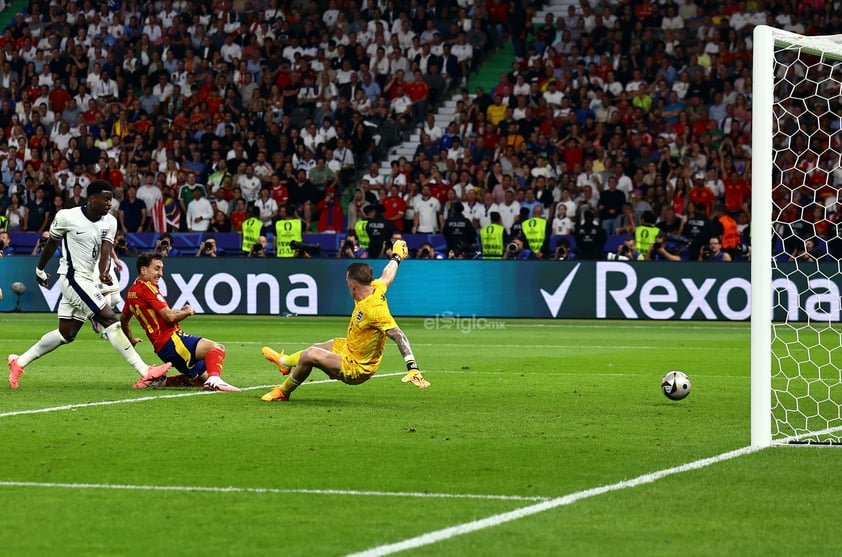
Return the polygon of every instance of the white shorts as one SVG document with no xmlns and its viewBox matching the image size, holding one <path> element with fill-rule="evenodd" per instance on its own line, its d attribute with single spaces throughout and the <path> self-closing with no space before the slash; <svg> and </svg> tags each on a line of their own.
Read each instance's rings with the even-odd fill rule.
<svg viewBox="0 0 842 557">
<path fill-rule="evenodd" d="M 97 287 L 105 297 L 109 307 L 115 307 L 121 302 L 120 289 L 120 284 L 114 264 L 110 268 L 109 274 L 111 278 L 112 283 L 111 285 L 107 285 L 98 280 L 95 283 Z"/>
<path fill-rule="evenodd" d="M 57 315 L 59 319 L 71 319 L 85 322 L 94 314 L 102 310 L 107 304 L 106 299 L 93 281 L 76 277 L 72 280 L 68 279 L 66 275 L 61 275 L 59 280 L 62 296 L 58 308 Z"/>
</svg>

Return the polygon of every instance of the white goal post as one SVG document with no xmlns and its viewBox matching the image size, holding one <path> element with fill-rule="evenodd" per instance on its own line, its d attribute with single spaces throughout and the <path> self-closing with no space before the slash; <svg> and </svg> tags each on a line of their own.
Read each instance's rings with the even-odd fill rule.
<svg viewBox="0 0 842 557">
<path fill-rule="evenodd" d="M 818 225 L 831 227 L 827 238 L 837 237 L 837 224 L 842 232 L 842 219 L 830 219 L 826 216 L 842 206 L 842 171 L 840 167 L 842 143 L 842 35 L 809 37 L 766 26 L 757 26 L 753 33 L 752 102 L 752 212 L 751 394 L 751 446 L 758 447 L 790 443 L 839 444 L 842 439 L 842 330 L 840 302 L 842 279 L 842 254 L 838 246 L 821 238 Z"/>
</svg>

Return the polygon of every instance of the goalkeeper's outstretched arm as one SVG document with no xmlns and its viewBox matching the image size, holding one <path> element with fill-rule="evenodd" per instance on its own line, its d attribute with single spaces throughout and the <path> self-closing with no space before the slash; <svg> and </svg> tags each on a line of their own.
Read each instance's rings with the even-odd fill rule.
<svg viewBox="0 0 842 557">
<path fill-rule="evenodd" d="M 390 260 L 381 273 L 380 280 L 388 287 L 391 285 L 395 278 L 399 263 L 408 257 L 408 248 L 405 241 L 401 240 L 396 240 L 391 248 L 393 253 Z"/>
</svg>

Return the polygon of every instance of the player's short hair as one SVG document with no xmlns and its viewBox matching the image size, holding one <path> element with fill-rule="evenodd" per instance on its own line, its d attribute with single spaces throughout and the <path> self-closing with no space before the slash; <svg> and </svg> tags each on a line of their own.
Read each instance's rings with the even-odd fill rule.
<svg viewBox="0 0 842 557">
<path fill-rule="evenodd" d="M 157 252 L 143 252 L 138 255 L 136 261 L 136 270 L 140 273 L 142 267 L 149 267 L 154 260 L 159 260 L 163 261 L 163 255 Z"/>
<path fill-rule="evenodd" d="M 110 182 L 103 180 L 93 180 L 89 185 L 87 189 L 88 197 L 101 193 L 106 192 L 113 194 L 113 188 Z"/>
<path fill-rule="evenodd" d="M 373 279 L 373 271 L 371 266 L 365 263 L 360 263 L 356 262 L 349 265 L 347 269 L 347 274 L 348 278 L 362 285 L 369 285 Z"/>
</svg>

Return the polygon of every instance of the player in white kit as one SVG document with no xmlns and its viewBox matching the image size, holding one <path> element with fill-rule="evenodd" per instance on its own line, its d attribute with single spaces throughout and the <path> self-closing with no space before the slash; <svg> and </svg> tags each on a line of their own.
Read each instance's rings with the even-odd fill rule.
<svg viewBox="0 0 842 557">
<path fill-rule="evenodd" d="M 156 366 L 146 364 L 122 331 L 119 320 L 96 284 L 112 285 L 112 278 L 109 272 L 113 243 L 118 223 L 110 213 L 113 191 L 111 184 L 104 180 L 94 180 L 88 187 L 87 203 L 83 206 L 59 211 L 50 227 L 50 235 L 34 272 L 40 285 L 47 287 L 50 276 L 44 269 L 61 241 L 62 253 L 58 271 L 62 296 L 57 312 L 60 327 L 43 335 L 36 343 L 20 356 L 14 354 L 8 355 L 9 383 L 12 389 L 18 388 L 19 378 L 28 364 L 64 344 L 72 342 L 86 321 L 92 317 L 102 326 L 108 339 L 116 351 L 122 355 L 142 378 L 134 385 L 165 375 L 171 364 L 167 363 Z"/>
</svg>

